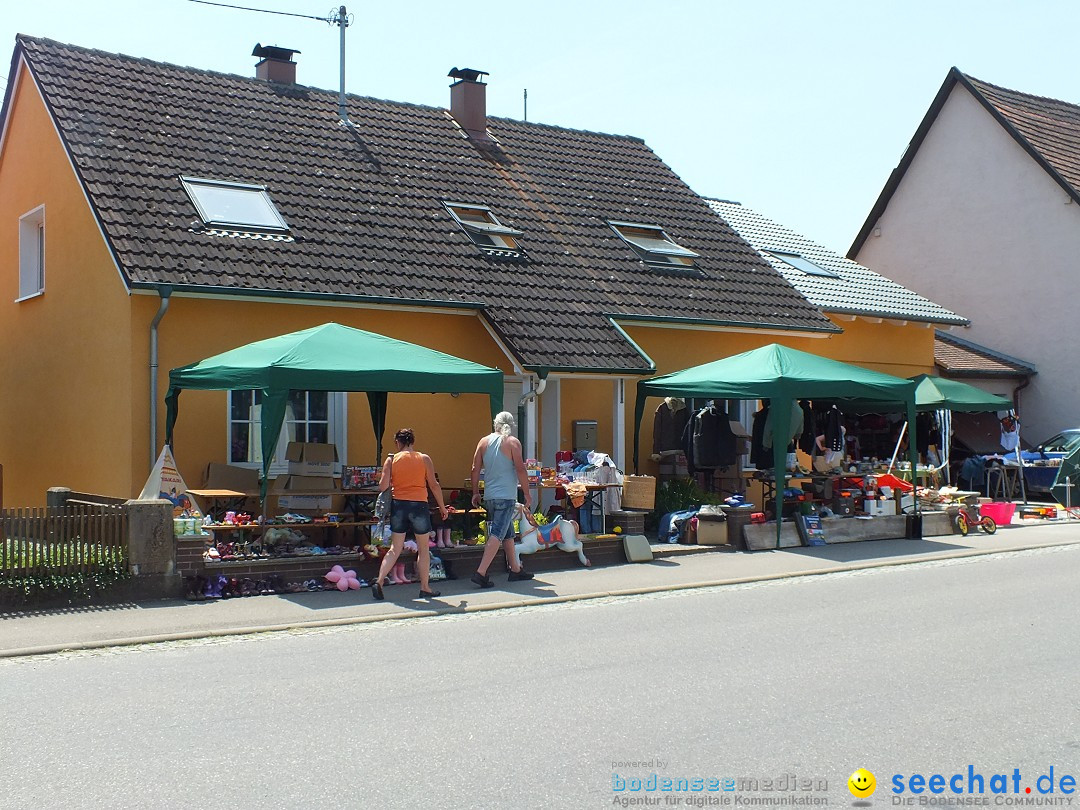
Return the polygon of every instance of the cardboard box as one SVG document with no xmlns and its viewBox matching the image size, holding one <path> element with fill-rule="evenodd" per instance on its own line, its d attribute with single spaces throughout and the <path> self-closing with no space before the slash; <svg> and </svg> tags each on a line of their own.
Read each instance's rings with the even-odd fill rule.
<svg viewBox="0 0 1080 810">
<path fill-rule="evenodd" d="M 273 487 L 274 491 L 289 492 L 306 492 L 333 493 L 340 491 L 340 485 L 337 479 L 318 476 L 290 475 L 279 476 L 275 481 Z"/>
<path fill-rule="evenodd" d="M 877 500 L 868 498 L 864 502 L 864 510 L 866 513 L 876 517 L 878 516 L 893 515 L 897 514 L 895 500 Z"/>
<path fill-rule="evenodd" d="M 322 513 L 332 511 L 332 496 L 298 495 L 281 495 L 278 499 L 278 508 L 281 512 Z"/>
<path fill-rule="evenodd" d="M 205 489 L 229 490 L 247 493 L 259 493 L 259 473 L 257 469 L 236 466 L 220 463 L 212 462 L 208 465 L 205 477 Z"/>
<path fill-rule="evenodd" d="M 297 442 L 290 442 L 287 447 L 286 456 L 288 463 L 288 471 L 289 475 L 333 477 L 335 464 L 337 460 L 336 446 L 329 444 Z"/>
<path fill-rule="evenodd" d="M 710 521 L 698 520 L 696 540 L 698 545 L 724 545 L 728 544 L 728 526 L 726 521 Z"/>
<path fill-rule="evenodd" d="M 740 422 L 736 420 L 730 420 L 730 426 L 735 436 L 735 452 L 739 455 L 746 455 L 750 453 L 751 447 L 752 436 Z"/>
</svg>

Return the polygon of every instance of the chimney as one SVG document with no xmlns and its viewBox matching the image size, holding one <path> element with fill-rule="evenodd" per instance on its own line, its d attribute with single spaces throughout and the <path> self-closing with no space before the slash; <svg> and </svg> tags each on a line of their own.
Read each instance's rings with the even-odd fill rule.
<svg viewBox="0 0 1080 810">
<path fill-rule="evenodd" d="M 288 84 L 296 84 L 296 64 L 292 59 L 293 53 L 300 53 L 296 50 L 274 46 L 264 46 L 257 44 L 251 54 L 262 58 L 256 65 L 256 78 L 260 80 Z"/>
<path fill-rule="evenodd" d="M 459 69 L 455 67 L 447 75 L 458 80 L 450 86 L 451 92 L 451 103 L 450 112 L 453 117 L 471 139 L 483 141 L 488 141 L 491 137 L 487 134 L 486 115 L 486 84 L 478 78 L 489 73 L 467 68 Z"/>
</svg>

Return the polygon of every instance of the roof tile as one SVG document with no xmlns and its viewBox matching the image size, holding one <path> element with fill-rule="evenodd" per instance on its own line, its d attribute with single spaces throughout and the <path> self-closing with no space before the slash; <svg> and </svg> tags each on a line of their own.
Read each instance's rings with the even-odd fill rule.
<svg viewBox="0 0 1080 810">
<path fill-rule="evenodd" d="M 335 93 L 302 86 L 290 87 L 19 36 L 17 46 L 33 72 L 127 278 L 134 285 L 172 284 L 240 293 L 326 294 L 479 306 L 526 367 L 647 371 L 647 362 L 611 324 L 610 317 L 693 318 L 779 329 L 833 331 L 833 326 L 717 216 L 641 140 L 498 118 L 487 122 L 499 144 L 480 146 L 464 138 L 445 110 L 351 95 L 346 102 L 353 128 L 339 124 Z M 242 239 L 208 234 L 177 178 L 182 174 L 265 185 L 297 241 Z M 605 224 L 607 219 L 633 219 L 662 226 L 677 241 L 700 253 L 700 276 L 692 279 L 647 269 Z M 486 204 L 521 231 L 527 261 L 503 262 L 483 256 L 444 213 L 442 199 Z M 571 319 L 581 331 L 574 341 L 562 338 Z"/>
</svg>

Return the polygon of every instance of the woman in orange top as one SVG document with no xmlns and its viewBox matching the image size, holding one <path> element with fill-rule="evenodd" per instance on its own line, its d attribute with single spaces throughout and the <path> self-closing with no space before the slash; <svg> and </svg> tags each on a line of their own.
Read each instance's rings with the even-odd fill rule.
<svg viewBox="0 0 1080 810">
<path fill-rule="evenodd" d="M 430 566 L 429 537 L 432 531 L 428 501 L 428 488 L 434 496 L 443 520 L 447 519 L 447 511 L 430 457 L 413 449 L 415 438 L 412 429 L 398 430 L 394 437 L 398 451 L 384 462 L 380 483 L 380 491 L 392 489 L 392 502 L 390 516 L 391 548 L 382 560 L 377 578 L 372 586 L 374 599 L 384 599 L 383 584 L 387 575 L 396 563 L 402 551 L 406 532 L 411 529 L 416 539 L 418 554 L 417 571 L 420 582 L 420 597 L 425 598 L 439 597 L 440 593 L 430 590 L 429 581 Z"/>
</svg>

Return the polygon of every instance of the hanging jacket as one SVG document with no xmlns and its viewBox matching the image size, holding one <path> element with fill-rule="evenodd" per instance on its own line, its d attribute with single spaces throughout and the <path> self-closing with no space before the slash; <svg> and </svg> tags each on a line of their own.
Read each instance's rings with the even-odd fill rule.
<svg viewBox="0 0 1080 810">
<path fill-rule="evenodd" d="M 840 452 L 844 450 L 843 420 L 843 414 L 834 404 L 827 413 L 824 437 L 826 449 L 836 452 Z"/>
<path fill-rule="evenodd" d="M 700 411 L 694 418 L 694 436 L 693 440 L 695 463 L 696 468 L 711 469 L 726 467 L 734 464 L 737 458 L 735 436 L 731 428 L 729 417 L 724 409 L 715 404 Z"/>
<path fill-rule="evenodd" d="M 805 400 L 799 400 L 799 406 L 803 413 L 803 430 L 798 436 L 797 442 L 798 448 L 808 455 L 813 455 L 816 436 L 818 435 L 815 428 L 815 421 L 813 412 L 809 401 Z"/>
<path fill-rule="evenodd" d="M 753 414 L 752 420 L 750 461 L 759 470 L 772 468 L 771 455 L 766 450 L 763 443 L 766 424 L 769 411 L 768 405 Z"/>
<path fill-rule="evenodd" d="M 663 402 L 657 408 L 654 416 L 653 435 L 653 453 L 657 454 L 667 451 L 683 449 L 682 440 L 683 433 L 690 418 L 690 409 L 684 405 L 674 411 L 667 402 Z"/>
</svg>

